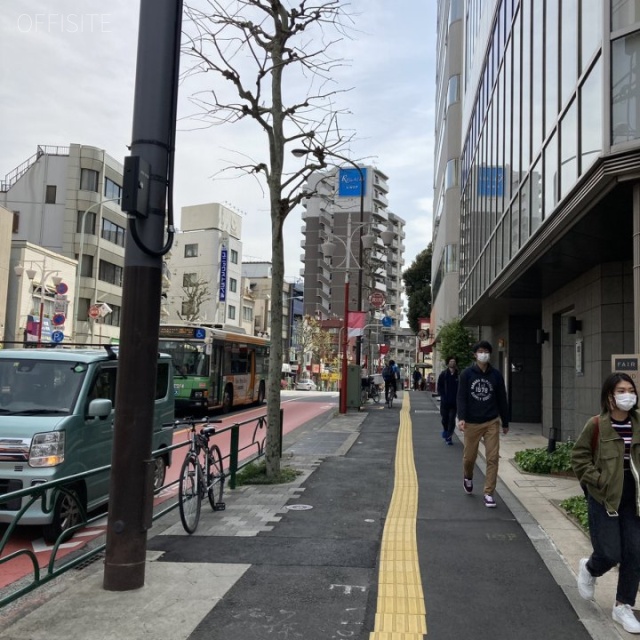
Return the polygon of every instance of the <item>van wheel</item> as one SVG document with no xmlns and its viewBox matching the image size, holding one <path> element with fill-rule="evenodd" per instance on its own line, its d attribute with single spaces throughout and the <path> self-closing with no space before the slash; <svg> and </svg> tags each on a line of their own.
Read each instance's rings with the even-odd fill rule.
<svg viewBox="0 0 640 640">
<path fill-rule="evenodd" d="M 160 489 L 164 486 L 167 465 L 166 460 L 164 456 L 159 456 L 155 458 L 154 475 L 153 486 L 156 491 Z"/>
<path fill-rule="evenodd" d="M 223 413 L 228 413 L 231 411 L 233 404 L 233 390 L 230 384 L 225 387 L 223 398 L 222 409 Z"/>
<path fill-rule="evenodd" d="M 77 489 L 65 488 L 66 490 L 59 490 L 55 499 L 55 505 L 53 510 L 51 523 L 43 527 L 43 537 L 47 543 L 55 543 L 63 533 L 73 527 L 86 521 L 86 510 L 84 506 L 83 501 Z"/>
</svg>

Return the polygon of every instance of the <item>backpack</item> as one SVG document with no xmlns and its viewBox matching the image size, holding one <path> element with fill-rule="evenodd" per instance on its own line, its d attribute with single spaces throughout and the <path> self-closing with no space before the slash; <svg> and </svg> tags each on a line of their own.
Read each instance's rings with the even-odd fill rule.
<svg viewBox="0 0 640 640">
<path fill-rule="evenodd" d="M 388 364 L 383 368 L 382 372 L 382 376 L 385 381 L 389 380 L 393 380 L 395 377 L 392 367 L 391 368 Z"/>
</svg>

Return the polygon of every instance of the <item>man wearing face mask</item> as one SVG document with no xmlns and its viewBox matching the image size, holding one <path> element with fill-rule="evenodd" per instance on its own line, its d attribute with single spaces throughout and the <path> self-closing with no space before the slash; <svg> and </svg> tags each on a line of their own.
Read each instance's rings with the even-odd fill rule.
<svg viewBox="0 0 640 640">
<path fill-rule="evenodd" d="M 629 633 L 640 634 L 640 624 L 633 611 L 640 583 L 640 508 L 637 500 L 640 495 L 640 418 L 637 407 L 637 391 L 633 379 L 625 373 L 612 373 L 603 383 L 600 401 L 600 415 L 589 419 L 572 450 L 572 466 L 577 477 L 587 490 L 587 504 L 590 536 L 593 549 L 591 556 L 580 560 L 577 577 L 578 590 L 583 599 L 593 599 L 596 579 L 618 565 L 618 580 L 612 618 Z"/>
<path fill-rule="evenodd" d="M 509 428 L 509 414 L 505 383 L 501 373 L 489 363 L 493 346 L 487 341 L 483 340 L 472 346 L 475 362 L 460 374 L 457 401 L 458 427 L 464 434 L 463 469 L 463 489 L 468 494 L 473 493 L 473 473 L 481 439 L 485 448 L 486 470 L 484 489 L 484 505 L 489 508 L 496 508 L 496 503 L 493 496 L 497 481 L 499 458 L 500 429 L 507 435 Z"/>
</svg>

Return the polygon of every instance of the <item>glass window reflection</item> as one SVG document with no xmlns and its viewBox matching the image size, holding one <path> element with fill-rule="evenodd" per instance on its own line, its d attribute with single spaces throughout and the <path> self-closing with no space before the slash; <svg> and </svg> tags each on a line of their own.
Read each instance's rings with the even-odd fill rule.
<svg viewBox="0 0 640 640">
<path fill-rule="evenodd" d="M 612 31 L 625 28 L 636 23 L 640 22 L 640 0 L 617 0 L 611 3 L 611 27 Z"/>
<path fill-rule="evenodd" d="M 554 0 L 547 2 L 547 8 L 545 16 L 546 21 L 544 50 L 545 54 L 545 126 L 547 134 L 555 126 L 558 112 L 558 3 Z"/>
<path fill-rule="evenodd" d="M 602 41 L 602 5 L 601 0 L 582 0 L 581 5 L 581 60 L 580 73 L 584 72 L 596 51 L 601 47 Z"/>
<path fill-rule="evenodd" d="M 640 49 L 640 34 L 636 33 L 614 41 L 612 47 L 612 144 L 620 143 L 638 138 L 638 109 L 640 105 L 637 92 L 638 82 L 638 68 Z"/>
<path fill-rule="evenodd" d="M 561 92 L 561 104 L 564 105 L 575 90 L 577 79 L 577 27 L 578 5 L 577 0 L 562 0 L 561 19 Z"/>
<path fill-rule="evenodd" d="M 565 197 L 577 180 L 577 102 L 575 99 L 565 114 L 560 124 L 561 146 L 561 197 Z"/>
<path fill-rule="evenodd" d="M 581 157 L 580 170 L 583 174 L 600 154 L 602 149 L 603 120 L 602 109 L 602 58 L 600 58 L 590 72 L 580 91 L 581 135 Z"/>
<path fill-rule="evenodd" d="M 543 186 L 544 194 L 544 218 L 547 219 L 553 212 L 558 200 L 558 171 L 557 148 L 557 132 L 554 132 L 545 148 L 544 155 L 544 182 Z"/>
</svg>

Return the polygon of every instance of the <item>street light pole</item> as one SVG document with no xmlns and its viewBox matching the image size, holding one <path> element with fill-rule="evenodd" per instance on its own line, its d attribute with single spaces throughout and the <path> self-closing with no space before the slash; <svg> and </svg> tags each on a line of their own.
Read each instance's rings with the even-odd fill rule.
<svg viewBox="0 0 640 640">
<path fill-rule="evenodd" d="M 73 341 L 77 342 L 78 307 L 79 302 L 80 282 L 82 275 L 82 269 L 83 253 L 85 234 L 85 224 L 87 214 L 97 207 L 101 207 L 104 203 L 120 201 L 120 198 L 111 198 L 92 204 L 82 213 L 80 226 L 81 226 L 79 250 L 78 255 L 78 263 L 76 269 L 76 280 L 74 293 L 73 318 Z"/>
</svg>

